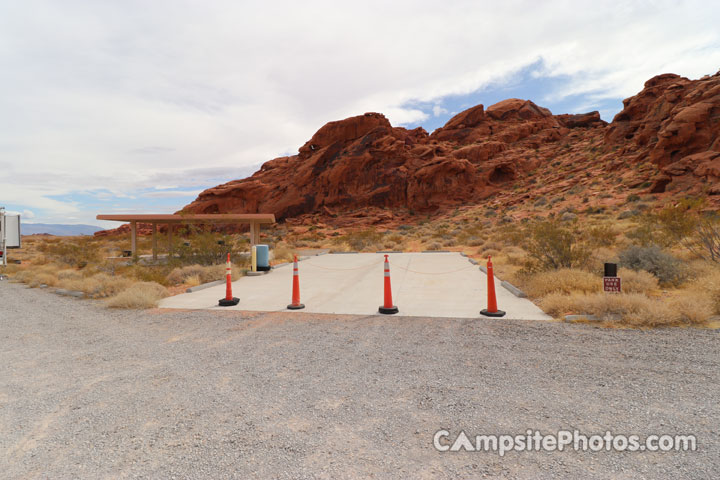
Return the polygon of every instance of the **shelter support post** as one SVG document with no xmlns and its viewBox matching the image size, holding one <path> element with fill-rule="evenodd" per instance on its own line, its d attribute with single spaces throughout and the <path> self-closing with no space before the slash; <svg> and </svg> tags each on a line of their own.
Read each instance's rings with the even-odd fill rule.
<svg viewBox="0 0 720 480">
<path fill-rule="evenodd" d="M 131 222 L 131 254 L 134 258 L 137 252 L 137 227 L 136 222 Z"/>
<path fill-rule="evenodd" d="M 251 246 L 259 244 L 260 240 L 260 224 L 256 222 L 250 222 L 250 240 Z"/>
<path fill-rule="evenodd" d="M 173 251 L 173 237 L 172 239 L 173 233 L 172 235 L 173 228 L 173 224 L 169 223 L 168 226 L 168 257 L 169 259 L 172 255 Z"/>
<path fill-rule="evenodd" d="M 158 254 L 157 235 L 157 224 L 153 222 L 152 227 L 152 249 L 153 261 L 157 261 Z"/>
</svg>

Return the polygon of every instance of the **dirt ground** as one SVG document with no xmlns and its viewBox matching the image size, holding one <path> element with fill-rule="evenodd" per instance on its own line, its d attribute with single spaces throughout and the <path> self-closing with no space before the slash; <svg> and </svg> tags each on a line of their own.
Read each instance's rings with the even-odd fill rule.
<svg viewBox="0 0 720 480">
<path fill-rule="evenodd" d="M 3 281 L 0 285 L 0 466 L 4 478 L 486 478 L 716 478 L 720 468 L 720 440 L 718 432 L 720 385 L 718 331 L 697 329 L 615 330 L 550 322 L 331 315 L 299 313 L 220 312 L 171 310 L 110 311 L 97 302 L 60 297 L 49 292 Z M 502 458 L 491 452 L 437 452 L 433 447 L 433 433 L 441 429 L 470 434 L 521 434 L 532 428 L 548 434 L 564 428 L 585 433 L 696 434 L 698 451 L 657 453 L 579 452 L 510 452 Z"/>
</svg>

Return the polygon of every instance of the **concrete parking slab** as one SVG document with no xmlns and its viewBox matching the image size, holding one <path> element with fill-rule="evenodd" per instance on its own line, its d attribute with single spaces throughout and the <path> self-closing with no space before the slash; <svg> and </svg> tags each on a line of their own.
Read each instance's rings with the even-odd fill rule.
<svg viewBox="0 0 720 480">
<path fill-rule="evenodd" d="M 487 301 L 487 276 L 460 254 L 454 253 L 395 253 L 389 255 L 394 304 L 398 306 L 400 316 L 478 318 Z M 299 265 L 301 298 L 306 307 L 302 312 L 315 313 L 369 315 L 378 314 L 378 308 L 383 300 L 383 254 L 360 253 L 356 254 L 330 254 L 305 258 Z M 160 304 L 161 308 L 242 310 L 251 311 L 283 311 L 291 301 L 292 265 L 284 265 L 265 275 L 241 278 L 233 283 L 233 294 L 241 300 L 235 307 L 218 307 L 217 300 L 225 296 L 225 284 L 164 299 Z M 500 281 L 496 279 L 498 308 L 507 312 L 506 318 L 524 320 L 548 320 L 552 319 L 528 299 L 518 298 L 500 286 Z"/>
</svg>

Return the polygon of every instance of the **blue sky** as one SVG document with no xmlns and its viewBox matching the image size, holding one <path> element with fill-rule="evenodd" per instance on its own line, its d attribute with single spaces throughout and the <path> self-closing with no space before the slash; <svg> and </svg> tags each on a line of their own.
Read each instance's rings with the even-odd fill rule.
<svg viewBox="0 0 720 480">
<path fill-rule="evenodd" d="M 430 101 L 414 101 L 403 103 L 402 108 L 422 111 L 425 115 L 424 119 L 397 124 L 408 128 L 423 127 L 429 132 L 444 125 L 454 114 L 478 104 L 488 106 L 508 98 L 530 99 L 556 113 L 576 113 L 598 110 L 607 122 L 622 108 L 622 98 L 607 98 L 588 100 L 583 94 L 557 98 L 553 93 L 570 83 L 573 79 L 562 76 L 552 78 L 538 75 L 542 70 L 542 62 L 538 61 L 499 81 L 467 94 L 451 95 Z M 202 175 L 202 181 L 182 189 L 171 181 L 167 184 L 148 188 L 133 189 L 126 193 L 114 191 L 102 188 L 88 191 L 82 190 L 59 195 L 48 195 L 47 198 L 60 202 L 70 203 L 86 211 L 108 213 L 137 212 L 170 213 L 193 201 L 202 190 L 239 178 L 249 176 L 260 167 L 260 163 L 241 169 L 236 169 L 231 172 L 218 172 L 213 176 Z M 24 214 L 26 221 L 38 223 L 45 219 L 43 210 L 32 210 L 21 204 L 7 204 L 6 209 Z M 298 152 L 296 148 L 276 155 L 292 155 Z M 91 219 L 89 224 L 114 225 L 107 222 L 98 222 Z M 147 154 L 152 157 L 152 147 Z"/>
<path fill-rule="evenodd" d="M 509 97 L 527 98 L 557 114 L 598 110 L 607 122 L 621 107 L 621 100 L 640 91 L 646 79 L 670 71 L 692 78 L 715 73 L 720 65 L 720 3 L 695 1 L 522 1 L 489 2 L 469 0 L 442 2 L 423 0 L 348 2 L 279 0 L 275 2 L 218 0 L 213 2 L 160 0 L 104 1 L 0 0 L 0 116 L 0 206 L 24 213 L 26 222 L 94 224 L 97 213 L 136 212 L 173 212 L 193 200 L 200 190 L 249 175 L 268 159 L 293 153 L 326 122 L 372 111 L 385 113 L 393 125 L 436 129 L 455 113 L 481 102 L 485 107 Z"/>
<path fill-rule="evenodd" d="M 431 102 L 409 102 L 404 106 L 418 109 L 427 114 L 427 118 L 417 123 L 413 122 L 403 125 L 410 127 L 422 126 L 430 133 L 435 129 L 441 127 L 454 115 L 475 105 L 482 104 L 487 107 L 508 98 L 530 99 L 540 106 L 550 109 L 554 114 L 573 113 L 582 113 L 597 110 L 605 121 L 611 122 L 614 115 L 622 109 L 622 98 L 590 98 L 583 94 L 559 96 L 555 93 L 561 91 L 567 86 L 572 84 L 573 79 L 569 76 L 561 75 L 554 77 L 543 76 L 544 66 L 542 61 L 538 60 L 507 77 L 494 82 L 479 90 L 466 94 L 443 97 Z"/>
</svg>

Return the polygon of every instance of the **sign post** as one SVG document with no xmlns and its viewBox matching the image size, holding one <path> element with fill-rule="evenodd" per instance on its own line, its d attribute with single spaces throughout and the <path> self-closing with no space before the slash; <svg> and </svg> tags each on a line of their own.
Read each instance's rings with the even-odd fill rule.
<svg viewBox="0 0 720 480">
<path fill-rule="evenodd" d="M 621 293 L 621 278 L 617 276 L 617 264 L 613 263 L 605 263 L 604 267 L 603 288 L 606 293 Z"/>
</svg>

